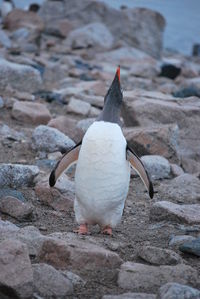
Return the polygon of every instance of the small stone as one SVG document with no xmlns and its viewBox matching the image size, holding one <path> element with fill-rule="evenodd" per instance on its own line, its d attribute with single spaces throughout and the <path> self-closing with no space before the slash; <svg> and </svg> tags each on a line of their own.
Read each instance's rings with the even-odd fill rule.
<svg viewBox="0 0 200 299">
<path fill-rule="evenodd" d="M 0 187 L 3 188 L 8 187 L 15 188 L 19 188 L 23 186 L 28 186 L 33 185 L 34 181 L 34 179 L 39 173 L 39 168 L 36 166 L 29 165 L 13 164 L 2 164 L 4 163 L 0 164 Z"/>
<path fill-rule="evenodd" d="M 161 156 L 155 155 L 149 155 L 145 156 L 142 156 L 141 159 L 144 164 L 145 167 L 152 179 L 156 180 L 160 179 L 169 178 L 170 176 L 170 165 L 167 159 Z"/>
<path fill-rule="evenodd" d="M 181 263 L 182 261 L 181 257 L 175 252 L 171 250 L 167 249 L 160 248 L 152 246 L 143 246 L 138 252 L 138 256 L 147 262 L 154 265 L 175 265 Z"/>
<path fill-rule="evenodd" d="M 174 221 L 180 223 L 196 224 L 200 224 L 200 204 L 183 205 L 175 204 L 171 202 L 167 201 L 161 201 L 153 204 L 150 211 L 150 219 L 154 221 L 161 221 L 165 220 L 170 221 Z"/>
<path fill-rule="evenodd" d="M 174 177 L 175 176 L 176 177 L 184 174 L 184 171 L 183 170 L 179 165 L 175 164 L 171 164 L 171 171 Z"/>
<path fill-rule="evenodd" d="M 169 246 L 174 248 L 178 248 L 181 245 L 188 241 L 196 240 L 195 239 L 195 237 L 188 235 L 176 235 L 178 236 L 174 235 L 176 236 L 172 236 L 169 242 Z"/>
<path fill-rule="evenodd" d="M 103 299 L 156 299 L 156 295 L 152 294 L 142 293 L 123 293 L 125 294 L 115 295 L 106 295 L 101 298 Z"/>
<path fill-rule="evenodd" d="M 61 271 L 62 274 L 70 280 L 73 286 L 80 286 L 84 287 L 86 283 L 86 281 L 81 278 L 81 277 L 74 273 L 66 270 L 67 271 Z"/>
<path fill-rule="evenodd" d="M 24 299 L 31 298 L 33 294 L 33 274 L 27 248 L 26 245 L 16 240 L 5 240 L 0 243 L 0 267 L 1 271 L 0 272 L 0 295 L 2 296 L 10 294 L 9 298 L 20 298 Z"/>
<path fill-rule="evenodd" d="M 60 150 L 61 151 L 67 151 L 72 148 L 75 144 L 70 138 L 62 133 L 58 130 L 57 129 L 42 125 L 41 125 L 37 127 L 36 127 L 32 135 L 33 143 L 32 147 L 38 151 L 53 152 Z"/>
<path fill-rule="evenodd" d="M 68 136 L 73 140 L 74 140 L 75 134 L 75 130 L 77 121 L 72 118 L 71 118 L 68 116 L 59 116 L 55 118 L 50 120 L 48 124 L 48 126 L 58 129 L 61 132 Z"/>
<path fill-rule="evenodd" d="M 20 91 L 22 92 L 15 91 L 15 94 L 14 94 L 17 99 L 21 101 L 28 101 L 32 102 L 35 101 L 35 96 L 27 92 L 24 92 Z"/>
<path fill-rule="evenodd" d="M 67 111 L 72 113 L 81 115 L 86 116 L 89 114 L 91 107 L 91 105 L 89 103 L 85 102 L 82 101 L 74 98 L 72 98 L 69 103 L 67 107 Z"/>
<path fill-rule="evenodd" d="M 186 241 L 186 242 L 179 246 L 179 250 L 185 253 L 189 253 L 200 257 L 200 237 L 190 241 Z"/>
<path fill-rule="evenodd" d="M 41 124 L 47 124 L 51 117 L 49 110 L 47 109 L 45 105 L 38 103 L 34 103 L 27 101 L 18 101 L 14 103 L 12 111 L 12 116 L 16 119 L 22 122 L 38 125 Z"/>
<path fill-rule="evenodd" d="M 46 298 L 53 299 L 62 299 L 67 298 L 67 295 L 71 295 L 73 292 L 73 286 L 69 279 L 67 278 L 54 268 L 50 265 L 44 264 L 40 263 L 42 264 L 35 264 L 31 267 L 33 267 L 33 276 L 34 292 Z"/>
<path fill-rule="evenodd" d="M 118 277 L 118 285 L 122 288 L 128 290 L 136 291 L 140 291 L 141 289 L 145 292 L 151 292 L 152 289 L 157 289 L 166 283 L 170 282 L 174 282 L 186 284 L 197 284 L 198 278 L 197 271 L 190 266 L 185 265 L 181 264 L 174 266 L 151 266 L 143 264 L 135 263 L 131 262 L 127 262 L 122 264 Z"/>
<path fill-rule="evenodd" d="M 0 124 L 0 132 L 1 136 L 9 140 L 16 141 L 23 141 L 21 140 L 25 139 L 25 135 L 21 132 L 16 131 L 13 129 L 12 129 L 8 126 L 4 124 L 1 126 Z"/>
<path fill-rule="evenodd" d="M 159 299 L 199 299 L 200 297 L 200 291 L 189 286 L 177 283 L 173 283 L 172 281 L 172 283 L 168 283 L 163 285 L 159 290 L 156 298 Z"/>
<path fill-rule="evenodd" d="M 0 109 L 4 107 L 4 102 L 1 96 L 0 98 Z"/>
<path fill-rule="evenodd" d="M 175 79 L 181 72 L 181 68 L 171 64 L 164 64 L 163 66 L 162 64 L 160 76 L 165 77 L 172 79 Z"/>
<path fill-rule="evenodd" d="M 22 220 L 26 220 L 28 218 L 32 216 L 33 210 L 33 206 L 27 203 L 23 203 L 23 202 L 16 198 L 11 196 L 7 196 L 7 197 L 0 198 L 0 210 L 1 212 L 9 215 L 12 217 L 22 221 Z"/>
</svg>

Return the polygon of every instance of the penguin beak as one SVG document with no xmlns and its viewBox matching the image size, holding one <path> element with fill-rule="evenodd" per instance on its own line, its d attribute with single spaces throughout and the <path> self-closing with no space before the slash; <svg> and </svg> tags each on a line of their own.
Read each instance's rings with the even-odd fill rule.
<svg viewBox="0 0 200 299">
<path fill-rule="evenodd" d="M 118 66 L 115 77 L 117 76 L 119 83 L 120 81 L 120 66 Z"/>
</svg>

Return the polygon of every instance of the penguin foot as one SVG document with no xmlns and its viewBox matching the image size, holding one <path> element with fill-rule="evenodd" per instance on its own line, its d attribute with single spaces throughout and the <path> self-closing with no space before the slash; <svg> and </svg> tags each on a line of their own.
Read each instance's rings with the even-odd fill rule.
<svg viewBox="0 0 200 299">
<path fill-rule="evenodd" d="M 112 236 L 112 228 L 109 226 L 105 226 L 102 231 L 103 234 L 107 235 Z"/>
<path fill-rule="evenodd" d="M 75 229 L 74 232 L 80 234 L 80 235 L 84 235 L 88 234 L 88 228 L 87 224 L 81 224 L 78 229 Z"/>
</svg>

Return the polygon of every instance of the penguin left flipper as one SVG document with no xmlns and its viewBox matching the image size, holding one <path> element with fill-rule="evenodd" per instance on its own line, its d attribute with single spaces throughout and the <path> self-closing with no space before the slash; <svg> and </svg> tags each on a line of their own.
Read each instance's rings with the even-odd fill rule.
<svg viewBox="0 0 200 299">
<path fill-rule="evenodd" d="M 52 188 L 54 186 L 58 178 L 66 168 L 66 171 L 68 168 L 78 160 L 79 153 L 82 141 L 76 145 L 68 152 L 63 155 L 61 159 L 61 161 L 60 159 L 51 173 L 49 179 L 49 184 Z"/>
<path fill-rule="evenodd" d="M 127 159 L 130 163 L 131 165 L 134 169 L 139 175 L 143 182 L 149 194 L 150 198 L 153 198 L 154 192 L 152 183 L 146 170 L 141 160 L 140 159 L 132 149 L 127 145 L 126 151 L 126 155 Z"/>
</svg>

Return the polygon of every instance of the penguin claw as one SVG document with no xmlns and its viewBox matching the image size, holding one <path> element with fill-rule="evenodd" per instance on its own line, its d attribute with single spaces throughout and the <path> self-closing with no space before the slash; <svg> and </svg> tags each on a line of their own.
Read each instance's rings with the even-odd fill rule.
<svg viewBox="0 0 200 299">
<path fill-rule="evenodd" d="M 75 233 L 82 235 L 86 235 L 89 234 L 88 229 L 88 228 L 87 224 L 81 224 L 78 229 L 75 229 L 74 232 Z"/>
<path fill-rule="evenodd" d="M 103 234 L 107 235 L 112 236 L 112 228 L 109 226 L 105 226 L 102 231 Z"/>
</svg>

